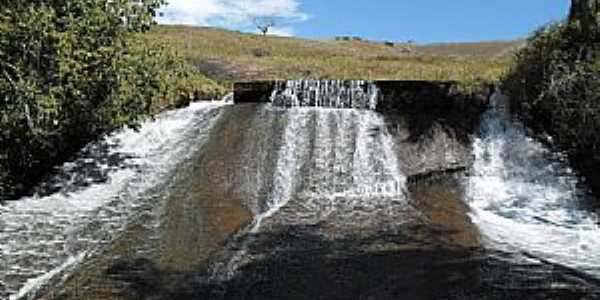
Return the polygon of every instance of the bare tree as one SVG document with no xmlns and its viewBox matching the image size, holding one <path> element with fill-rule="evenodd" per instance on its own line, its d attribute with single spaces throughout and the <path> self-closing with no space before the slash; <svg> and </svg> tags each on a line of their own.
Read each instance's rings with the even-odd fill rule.
<svg viewBox="0 0 600 300">
<path fill-rule="evenodd" d="M 259 31 L 260 32 L 261 32 L 263 36 L 266 36 L 269 32 L 276 24 L 276 22 L 275 17 L 270 16 L 272 17 L 253 17 L 252 19 L 253 23 Z"/>
</svg>

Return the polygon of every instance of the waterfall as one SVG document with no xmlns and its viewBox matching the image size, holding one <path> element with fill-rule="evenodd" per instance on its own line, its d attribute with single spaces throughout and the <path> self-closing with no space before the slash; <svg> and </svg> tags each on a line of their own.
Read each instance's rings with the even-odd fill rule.
<svg viewBox="0 0 600 300">
<path fill-rule="evenodd" d="M 315 223 L 324 219 L 332 209 L 342 208 L 349 212 L 360 213 L 360 209 L 367 210 L 392 199 L 404 198 L 406 177 L 399 171 L 399 164 L 393 150 L 393 145 L 382 116 L 373 111 L 361 110 L 306 108 L 292 108 L 286 111 L 288 122 L 284 134 L 284 142 L 279 154 L 272 192 L 267 202 L 267 211 L 258 215 L 252 231 L 257 232 L 264 218 L 270 217 L 288 204 L 294 212 L 285 215 L 289 222 Z"/>
<path fill-rule="evenodd" d="M 284 111 L 287 124 L 283 134 L 283 144 L 279 152 L 272 193 L 267 201 L 267 209 L 256 217 L 252 231 L 257 232 L 265 218 L 269 218 L 281 210 L 294 210 L 294 213 L 284 214 L 289 222 L 305 222 L 312 223 L 321 221 L 335 209 L 344 209 L 354 215 L 378 205 L 385 206 L 382 202 L 404 198 L 406 177 L 399 171 L 399 164 L 393 150 L 392 138 L 387 129 L 383 116 L 374 111 L 377 98 L 377 88 L 371 83 L 365 81 L 313 80 L 283 82 L 274 89 L 272 99 L 276 110 L 278 105 L 289 106 Z"/>
<path fill-rule="evenodd" d="M 110 242 L 133 219 L 139 214 L 145 214 L 161 205 L 161 200 L 166 198 L 164 190 L 177 166 L 198 149 L 196 145 L 206 139 L 211 126 L 219 114 L 221 103 L 193 103 L 190 107 L 165 113 L 157 117 L 155 121 L 147 120 L 138 131 L 123 129 L 87 146 L 74 161 L 65 163 L 47 185 L 57 191 L 46 196 L 35 196 L 9 202 L 0 207 L 0 298 L 19 299 L 30 295 L 56 275 L 72 267 Z"/>
<path fill-rule="evenodd" d="M 383 116 L 373 110 L 376 104 L 377 92 L 375 87 L 366 82 L 318 81 L 290 81 L 275 88 L 273 92 L 273 105 L 264 108 L 274 114 L 282 114 L 285 122 L 270 192 L 261 213 L 257 214 L 249 229 L 250 235 L 240 234 L 227 247 L 228 258 L 214 263 L 210 268 L 209 282 L 224 282 L 231 279 L 241 267 L 252 260 L 251 250 L 255 241 L 254 235 L 270 231 L 272 226 L 308 226 L 320 224 L 352 228 L 362 228 L 358 232 L 350 230 L 346 233 L 369 235 L 391 224 L 396 225 L 402 223 L 402 214 L 406 212 L 406 176 L 401 172 L 394 148 L 392 137 L 388 130 Z"/>
<path fill-rule="evenodd" d="M 472 211 L 471 217 L 480 229 L 488 246 L 505 251 L 527 254 L 534 257 L 585 271 L 596 276 L 600 276 L 600 231 L 597 215 L 585 207 L 587 195 L 580 188 L 578 176 L 568 167 L 565 155 L 554 153 L 542 144 L 527 136 L 523 127 L 519 122 L 513 121 L 508 116 L 505 97 L 498 93 L 492 97 L 492 106 L 484 116 L 474 147 L 475 163 L 467 180 L 466 189 Z"/>
<path fill-rule="evenodd" d="M 287 116 L 287 125 L 283 134 L 283 146 L 279 152 L 279 156 L 276 167 L 276 172 L 274 177 L 273 190 L 270 197 L 267 202 L 267 210 L 256 217 L 252 231 L 256 232 L 260 226 L 263 219 L 269 217 L 287 203 L 292 196 L 295 185 L 294 179 L 298 174 L 299 157 L 296 154 L 296 149 L 301 145 L 307 143 L 307 137 L 302 130 L 307 128 L 307 120 L 303 117 L 301 112 L 297 113 L 292 113 L 288 112 Z"/>
<path fill-rule="evenodd" d="M 375 110 L 379 93 L 377 86 L 373 83 L 369 81 L 359 80 L 292 80 L 283 82 L 277 82 L 271 97 L 271 102 L 277 106 L 292 107 L 311 107 L 334 108 L 345 108 L 366 109 Z"/>
</svg>

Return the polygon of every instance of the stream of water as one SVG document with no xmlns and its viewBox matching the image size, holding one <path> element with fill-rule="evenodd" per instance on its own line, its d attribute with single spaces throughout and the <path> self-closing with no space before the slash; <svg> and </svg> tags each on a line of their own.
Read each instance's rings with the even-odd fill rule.
<svg viewBox="0 0 600 300">
<path fill-rule="evenodd" d="M 589 206 L 590 196 L 586 193 L 579 178 L 569 166 L 566 156 L 552 151 L 541 143 L 526 135 L 523 125 L 509 117 L 507 106 L 508 100 L 498 92 L 492 98 L 491 108 L 485 113 L 474 146 L 475 162 L 467 179 L 467 199 L 472 209 L 471 216 L 483 235 L 488 246 L 506 251 L 521 253 L 539 260 L 545 260 L 579 270 L 600 278 L 600 228 L 598 216 Z"/>
<path fill-rule="evenodd" d="M 196 157 L 182 177 L 191 177 L 199 170 L 194 163 L 207 163 L 199 149 L 211 138 L 223 138 L 227 145 L 240 146 L 227 139 L 229 135 L 243 137 L 247 129 L 257 151 L 240 150 L 244 159 L 264 158 L 256 173 L 249 166 L 240 166 L 255 186 L 242 186 L 214 181 L 218 188 L 185 193 L 187 203 L 198 209 L 210 204 L 211 211 L 226 210 L 223 199 L 202 199 L 214 195 L 236 195 L 235 191 L 260 189 L 260 193 L 241 193 L 240 205 L 248 209 L 249 221 L 216 252 L 199 271 L 194 265 L 185 275 L 182 270 L 161 292 L 197 300 L 200 295 L 229 299 L 252 293 L 257 300 L 266 295 L 349 295 L 364 290 L 372 295 L 389 295 L 404 283 L 418 285 L 422 288 L 411 295 L 441 295 L 450 290 L 449 299 L 462 299 L 457 295 L 471 288 L 471 295 L 485 294 L 492 288 L 479 276 L 488 276 L 481 268 L 491 260 L 466 253 L 473 249 L 439 249 L 430 239 L 444 235 L 444 230 L 433 226 L 424 215 L 439 218 L 431 223 L 466 227 L 452 218 L 462 212 L 432 214 L 417 211 L 431 203 L 415 203 L 400 164 L 394 136 L 390 133 L 385 115 L 377 112 L 378 88 L 369 81 L 298 80 L 278 83 L 268 104 L 223 108 L 227 103 L 196 103 L 187 108 L 166 113 L 144 123 L 138 131 L 123 129 L 87 146 L 76 159 L 63 165 L 39 190 L 46 193 L 9 202 L 0 207 L 0 298 L 15 300 L 27 297 L 109 245 L 137 217 L 167 202 L 170 182 L 188 157 Z M 541 264 L 559 265 L 600 279 L 600 227 L 597 214 L 588 207 L 590 197 L 565 157 L 527 136 L 522 125 L 509 117 L 505 98 L 499 93 L 492 98 L 491 107 L 484 115 L 473 145 L 474 163 L 457 188 L 464 188 L 464 195 L 452 198 L 453 192 L 420 186 L 425 191 L 433 191 L 453 207 L 466 203 L 485 249 L 518 255 Z M 211 129 L 218 119 L 253 116 L 251 124 L 237 127 L 220 126 L 223 137 L 211 137 Z M 225 147 L 213 143 L 211 166 L 229 166 L 219 160 L 246 161 L 237 157 L 213 155 Z M 187 232 L 181 236 L 196 242 L 202 228 L 173 227 Z M 331 285 L 333 294 L 324 294 L 322 280 Z M 187 244 L 183 241 L 173 243 L 183 252 Z M 181 224 L 211 224 L 210 215 L 205 222 L 185 222 Z M 223 221 L 215 217 L 215 233 Z M 266 127 L 272 135 L 261 140 Z M 440 285 L 426 289 L 430 280 Z M 223 173 L 221 178 L 237 178 Z M 189 218 L 201 216 L 191 211 Z M 158 283 L 169 276 L 159 276 Z M 223 194 L 210 192 L 226 190 Z"/>
<path fill-rule="evenodd" d="M 97 250 L 108 244 L 138 214 L 150 209 L 164 199 L 163 187 L 178 164 L 198 148 L 209 132 L 212 123 L 218 116 L 221 103 L 194 103 L 190 107 L 166 113 L 144 123 L 138 131 L 123 129 L 87 146 L 74 161 L 64 164 L 47 184 L 52 192 L 47 196 L 35 196 L 9 202 L 0 207 L 0 298 L 19 299 L 33 292 L 45 284 L 50 278 L 76 265 Z"/>
<path fill-rule="evenodd" d="M 288 211 L 287 218 L 301 222 L 316 223 L 342 208 L 356 217 L 365 211 L 372 211 L 376 205 L 383 209 L 393 209 L 394 201 L 404 197 L 406 177 L 399 171 L 398 162 L 392 149 L 393 145 L 382 116 L 372 111 L 353 109 L 303 108 L 290 108 L 286 113 L 288 123 L 284 131 L 284 142 L 279 154 L 273 191 L 268 201 L 268 209 L 257 217 L 252 231 L 257 232 L 263 219 L 271 217 L 285 206 L 289 209 L 294 205 L 296 210 Z M 359 219 L 354 219 L 355 224 L 359 224 Z"/>
<path fill-rule="evenodd" d="M 277 231 L 279 227 L 329 227 L 338 229 L 321 231 L 325 234 L 332 234 L 336 236 L 365 234 L 386 228 L 401 226 L 406 207 L 406 177 L 401 171 L 383 115 L 371 110 L 376 106 L 377 88 L 367 81 L 326 81 L 307 80 L 303 81 L 290 81 L 275 88 L 272 98 L 272 106 L 267 110 L 283 112 L 286 124 L 283 130 L 282 146 L 279 150 L 271 191 L 263 211 L 257 214 L 249 230 L 252 235 Z M 236 274 L 237 270 L 252 260 L 250 252 L 257 251 L 251 240 L 242 237 L 229 248 L 236 249 L 227 262 L 219 262 L 212 270 L 212 281 L 226 281 Z"/>
</svg>

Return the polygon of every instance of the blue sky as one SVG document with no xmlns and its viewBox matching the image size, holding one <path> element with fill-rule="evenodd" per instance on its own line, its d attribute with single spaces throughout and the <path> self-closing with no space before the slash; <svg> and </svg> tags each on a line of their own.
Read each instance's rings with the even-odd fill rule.
<svg viewBox="0 0 600 300">
<path fill-rule="evenodd" d="M 511 39 L 523 37 L 536 28 L 551 21 L 559 20 L 567 14 L 570 0 L 456 0 L 452 1 L 432 0 L 420 0 L 414 1 L 400 0 L 270 0 L 170 0 L 169 6 L 164 9 L 164 16 L 158 21 L 164 23 L 222 27 L 249 32 L 255 31 L 253 20 L 257 18 L 275 17 L 279 24 L 270 33 L 280 35 L 291 35 L 314 38 L 325 38 L 340 35 L 353 35 L 375 40 L 385 40 L 400 41 L 413 40 L 419 43 Z"/>
</svg>

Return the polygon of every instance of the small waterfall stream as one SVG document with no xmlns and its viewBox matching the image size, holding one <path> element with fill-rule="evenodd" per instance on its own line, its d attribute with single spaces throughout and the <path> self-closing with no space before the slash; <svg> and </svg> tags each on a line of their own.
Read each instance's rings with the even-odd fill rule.
<svg viewBox="0 0 600 300">
<path fill-rule="evenodd" d="M 288 222 L 317 222 L 345 206 L 346 211 L 354 216 L 366 211 L 373 211 L 375 206 L 392 207 L 388 201 L 404 198 L 406 178 L 399 170 L 399 164 L 393 150 L 393 144 L 382 115 L 373 111 L 377 103 L 377 87 L 371 83 L 364 81 L 316 80 L 303 80 L 301 81 L 289 81 L 276 87 L 273 93 L 272 102 L 275 106 L 292 106 L 286 110 L 287 125 L 284 131 L 283 145 L 280 150 L 272 193 L 267 202 L 267 210 L 257 216 L 252 232 L 257 232 L 263 219 L 270 217 L 287 205 L 293 207 L 294 213 L 285 214 Z"/>
<path fill-rule="evenodd" d="M 0 206 L 0 299 L 19 299 L 27 296 L 45 284 L 47 280 L 72 267 L 110 242 L 130 222 L 139 214 L 148 213 L 158 206 L 165 197 L 163 189 L 168 182 L 171 175 L 180 162 L 197 150 L 199 144 L 206 138 L 212 124 L 219 114 L 221 103 L 193 103 L 190 107 L 162 114 L 154 121 L 146 121 L 137 132 L 130 129 L 120 130 L 85 148 L 76 160 L 64 164 L 56 176 L 47 183 L 54 192 L 46 196 L 37 196 L 16 200 Z"/>
<path fill-rule="evenodd" d="M 475 163 L 467 180 L 466 185 L 468 200 L 473 211 L 471 217 L 480 229 L 488 246 L 505 251 L 523 253 L 533 257 L 586 272 L 600 278 L 600 228 L 598 215 L 585 206 L 587 196 L 580 187 L 579 179 L 569 167 L 564 155 L 554 153 L 542 144 L 527 136 L 522 124 L 510 120 L 507 111 L 507 99 L 497 92 L 492 99 L 492 106 L 484 116 L 477 139 L 474 144 Z"/>
<path fill-rule="evenodd" d="M 291 81 L 276 88 L 273 94 L 272 103 L 267 109 L 275 113 L 282 113 L 286 123 L 273 179 L 272 189 L 262 213 L 257 214 L 249 230 L 249 235 L 238 236 L 237 241 L 228 246 L 231 252 L 226 261 L 221 261 L 212 266 L 210 282 L 223 282 L 231 279 L 240 268 L 252 261 L 252 252 L 261 247 L 256 245 L 253 236 L 268 235 L 282 228 L 295 227 L 328 227 L 327 231 L 333 230 L 335 236 L 364 234 L 368 235 L 390 226 L 401 224 L 406 208 L 406 176 L 399 170 L 399 163 L 393 150 L 393 142 L 382 115 L 370 109 L 376 107 L 377 89 L 369 83 L 361 81 L 352 82 L 332 81 Z"/>
<path fill-rule="evenodd" d="M 377 99 L 379 92 L 377 86 L 371 82 L 362 80 L 291 80 L 284 82 L 278 82 L 272 93 L 271 101 L 274 105 L 288 107 L 309 107 L 332 108 L 344 108 L 367 109 L 372 110 L 376 109 Z"/>
<path fill-rule="evenodd" d="M 285 206 L 293 206 L 294 212 L 285 214 L 288 221 L 316 223 L 325 218 L 336 209 L 346 208 L 347 212 L 356 215 L 366 211 L 372 211 L 377 204 L 383 208 L 392 206 L 389 201 L 404 197 L 406 177 L 399 171 L 399 164 L 392 149 L 393 145 L 382 116 L 372 111 L 365 110 L 316 108 L 291 108 L 286 113 L 288 121 L 284 134 L 284 144 L 280 151 L 272 193 L 267 202 L 267 211 L 257 216 L 253 231 L 257 231 L 264 218 L 270 217 Z"/>
<path fill-rule="evenodd" d="M 493 95 L 491 108 L 485 114 L 473 146 L 475 161 L 468 175 L 448 181 L 452 188 L 425 181 L 408 184 L 400 165 L 398 151 L 400 135 L 389 132 L 384 116 L 376 111 L 379 89 L 369 81 L 299 80 L 278 83 L 272 92 L 271 103 L 223 107 L 224 103 L 196 103 L 187 108 L 169 112 L 143 124 L 139 132 L 122 129 L 85 148 L 75 161 L 64 164 L 43 187 L 49 194 L 21 199 L 0 206 L 0 299 L 24 299 L 68 273 L 110 245 L 138 219 L 146 232 L 162 232 L 141 237 L 141 247 L 135 247 L 136 258 L 149 259 L 139 268 L 127 257 L 122 271 L 124 289 L 146 289 L 135 280 L 160 286 L 155 289 L 167 298 L 180 299 L 239 299 L 250 293 L 261 300 L 263 295 L 320 295 L 334 285 L 329 297 L 352 296 L 358 291 L 388 299 L 396 291 L 415 291 L 414 299 L 421 295 L 440 295 L 453 299 L 464 299 L 461 295 L 510 295 L 501 286 L 512 273 L 504 271 L 519 263 L 498 263 L 492 255 L 499 252 L 539 261 L 541 265 L 561 265 L 600 278 L 600 227 L 597 215 L 585 206 L 588 197 L 565 158 L 527 136 L 522 125 L 509 119 L 503 95 Z M 478 247 L 478 228 L 485 248 L 485 254 L 458 241 L 443 238 L 456 228 L 473 234 Z M 527 287 L 531 275 L 541 282 L 559 273 L 538 273 L 534 266 L 527 265 L 516 281 Z M 226 228 L 222 223 L 237 215 L 240 221 Z M 463 200 L 465 195 L 470 208 L 471 226 Z M 169 265 L 170 254 L 183 261 Z M 188 261 L 200 255 L 199 266 Z M 164 219 L 185 221 L 166 225 Z M 485 267 L 498 266 L 490 275 Z M 163 213 L 171 203 L 172 215 Z M 176 267 L 190 263 L 183 272 Z M 222 234 L 222 240 L 215 241 L 215 234 Z"/>
</svg>

